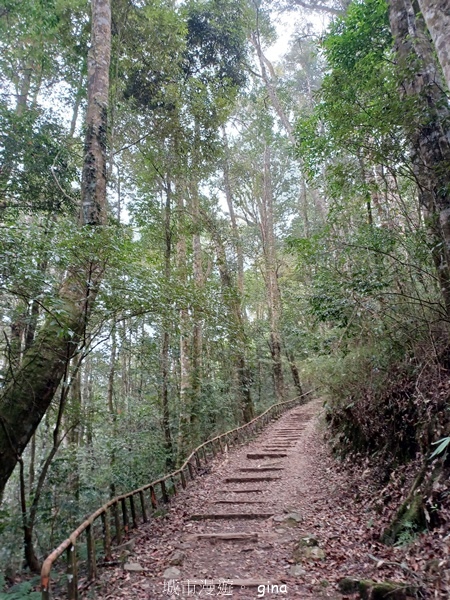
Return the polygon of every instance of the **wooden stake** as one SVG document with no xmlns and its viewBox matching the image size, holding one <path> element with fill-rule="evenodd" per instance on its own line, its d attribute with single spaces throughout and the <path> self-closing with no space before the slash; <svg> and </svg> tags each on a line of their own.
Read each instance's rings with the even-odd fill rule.
<svg viewBox="0 0 450 600">
<path fill-rule="evenodd" d="M 87 545 L 87 552 L 88 574 L 88 580 L 95 580 L 97 574 L 96 557 L 95 540 L 92 525 L 88 525 L 86 529 Z"/>
<path fill-rule="evenodd" d="M 145 523 L 148 521 L 145 503 L 145 499 L 143 491 L 142 490 L 139 492 L 141 508 L 143 521 Z"/>
<path fill-rule="evenodd" d="M 77 562 L 77 554 L 75 545 L 70 545 L 67 550 L 67 586 L 68 600 L 78 600 L 78 585 Z"/>
</svg>

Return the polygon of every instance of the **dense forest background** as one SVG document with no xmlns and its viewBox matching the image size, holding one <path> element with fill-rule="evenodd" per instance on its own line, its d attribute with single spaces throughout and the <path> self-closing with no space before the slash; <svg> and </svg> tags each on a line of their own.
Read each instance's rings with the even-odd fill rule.
<svg viewBox="0 0 450 600">
<path fill-rule="evenodd" d="M 269 405 L 313 388 L 325 398 L 330 439 L 338 453 L 358 452 L 377 459 L 380 487 L 404 462 L 415 461 L 423 483 L 428 477 L 433 493 L 423 490 L 412 524 L 438 525 L 447 492 L 436 483 L 445 471 L 449 443 L 450 185 L 450 120 L 446 52 L 439 21 L 429 16 L 427 0 L 416 5 L 408 0 L 358 0 L 351 2 L 212 0 L 92 0 L 3 0 L 0 10 L 0 352 L 0 564 L 7 578 L 25 566 L 36 573 L 45 554 L 89 513 L 108 498 L 148 482 L 175 467 L 200 441 L 247 421 Z M 283 57 L 268 59 L 278 34 L 287 38 Z M 279 21 L 289 24 L 289 33 L 280 33 Z M 399 536 L 398 523 L 388 535 Z"/>
</svg>

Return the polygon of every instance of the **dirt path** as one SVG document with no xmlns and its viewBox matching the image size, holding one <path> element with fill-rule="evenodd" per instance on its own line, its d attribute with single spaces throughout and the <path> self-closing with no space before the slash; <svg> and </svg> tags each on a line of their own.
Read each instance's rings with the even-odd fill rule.
<svg viewBox="0 0 450 600">
<path fill-rule="evenodd" d="M 243 600 L 283 598 L 309 600 L 351 598 L 337 592 L 336 581 L 347 575 L 373 576 L 377 568 L 381 576 L 392 575 L 392 568 L 375 562 L 383 550 L 379 544 L 370 541 L 370 520 L 364 506 L 354 504 L 355 489 L 344 473 L 338 472 L 318 430 L 321 407 L 319 400 L 290 411 L 268 427 L 251 443 L 234 450 L 214 463 L 211 470 L 173 500 L 166 515 L 154 519 L 138 532 L 132 549 L 124 547 L 120 565 L 104 569 L 99 580 L 87 596 L 102 599 L 170 600 L 180 598 L 228 598 Z"/>
</svg>

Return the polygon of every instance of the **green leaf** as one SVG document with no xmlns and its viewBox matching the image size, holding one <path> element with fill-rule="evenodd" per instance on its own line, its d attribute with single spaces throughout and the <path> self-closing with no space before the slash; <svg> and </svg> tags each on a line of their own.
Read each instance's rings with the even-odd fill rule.
<svg viewBox="0 0 450 600">
<path fill-rule="evenodd" d="M 439 445 L 434 451 L 431 455 L 430 458 L 434 458 L 434 457 L 439 455 L 444 452 L 444 451 L 450 443 L 450 436 L 443 438 L 442 439 L 432 443 L 435 445 L 439 444 Z"/>
</svg>

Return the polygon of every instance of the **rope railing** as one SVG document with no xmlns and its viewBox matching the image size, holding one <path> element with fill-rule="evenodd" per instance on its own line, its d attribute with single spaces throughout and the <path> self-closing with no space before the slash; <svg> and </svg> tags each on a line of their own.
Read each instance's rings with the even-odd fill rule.
<svg viewBox="0 0 450 600">
<path fill-rule="evenodd" d="M 194 450 L 179 469 L 161 478 L 130 492 L 113 498 L 93 513 L 76 529 L 45 559 L 41 571 L 41 586 L 42 600 L 50 600 L 51 571 L 55 562 L 65 553 L 67 562 L 66 571 L 68 600 L 78 600 L 78 548 L 81 535 L 85 533 L 87 564 L 87 582 L 97 579 L 97 559 L 95 527 L 100 518 L 101 528 L 100 536 L 105 560 L 110 559 L 114 540 L 116 545 L 120 545 L 123 538 L 130 530 L 138 527 L 140 518 L 142 523 L 148 522 L 150 513 L 169 503 L 171 496 L 176 494 L 180 488 L 184 489 L 193 480 L 202 473 L 209 460 L 219 454 L 223 454 L 226 448 L 247 440 L 271 421 L 298 404 L 302 404 L 311 391 L 290 400 L 273 405 L 260 415 L 244 425 L 217 436 L 203 443 Z"/>
</svg>

